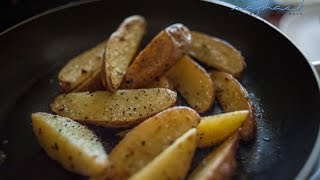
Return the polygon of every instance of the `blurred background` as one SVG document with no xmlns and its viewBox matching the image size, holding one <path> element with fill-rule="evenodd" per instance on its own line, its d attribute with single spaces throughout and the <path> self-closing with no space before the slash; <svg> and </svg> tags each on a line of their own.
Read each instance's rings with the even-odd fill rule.
<svg viewBox="0 0 320 180">
<path fill-rule="evenodd" d="M 320 0 L 207 0 L 205 1 L 219 2 L 223 1 L 237 6 L 241 8 L 246 9 L 260 16 L 276 26 L 291 38 L 305 54 L 310 61 L 320 60 L 320 46 L 318 46 L 320 39 Z M 28 18 L 40 13 L 59 6 L 74 2 L 78 2 L 82 0 L 0 0 L 0 32 Z M 290 7 L 292 10 L 301 4 L 302 11 L 274 10 L 269 8 L 279 7 L 281 8 Z M 271 7 L 264 10 L 261 10 L 259 14 L 257 13 L 257 9 L 261 8 L 266 6 Z"/>
</svg>

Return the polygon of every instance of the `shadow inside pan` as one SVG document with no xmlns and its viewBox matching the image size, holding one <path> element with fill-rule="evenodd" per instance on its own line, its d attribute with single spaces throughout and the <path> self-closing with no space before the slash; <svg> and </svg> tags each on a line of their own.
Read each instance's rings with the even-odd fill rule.
<svg viewBox="0 0 320 180">
<path fill-rule="evenodd" d="M 0 167 L 0 177 L 6 179 L 18 179 L 22 177 L 29 179 L 70 179 L 83 178 L 66 171 L 47 157 L 38 144 L 32 132 L 30 114 L 36 111 L 44 111 L 49 112 L 49 104 L 58 93 L 57 73 L 62 66 L 69 59 L 108 37 L 125 17 L 134 14 L 142 14 L 148 21 L 148 33 L 144 39 L 143 46 L 147 44 L 155 34 L 165 27 L 173 23 L 180 22 L 193 30 L 201 31 L 226 40 L 242 51 L 248 66 L 242 82 L 248 91 L 256 109 L 258 125 L 257 138 L 248 144 L 241 144 L 238 154 L 238 170 L 236 178 L 243 179 L 291 179 L 298 174 L 311 152 L 318 130 L 320 117 L 317 108 L 319 104 L 318 87 L 310 67 L 300 52 L 284 37 L 270 26 L 254 18 L 218 5 L 195 1 L 163 1 L 159 2 L 143 1 L 126 2 L 122 1 L 112 2 L 100 1 L 69 8 L 41 17 L 0 36 L 0 57 L 3 67 L 0 73 L 0 81 L 1 85 L 0 94 L 1 99 L 0 104 L 0 141 L 8 140 L 0 148 L 6 155 L 6 160 Z M 108 151 L 116 141 L 113 137 L 108 137 L 108 131 L 102 128 L 93 128 L 102 136 Z M 206 150 L 201 150 L 196 159 L 204 155 Z"/>
</svg>

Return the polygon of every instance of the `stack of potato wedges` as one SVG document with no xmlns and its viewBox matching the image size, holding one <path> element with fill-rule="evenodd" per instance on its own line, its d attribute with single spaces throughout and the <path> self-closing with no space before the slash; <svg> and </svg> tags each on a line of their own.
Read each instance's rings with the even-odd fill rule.
<svg viewBox="0 0 320 180">
<path fill-rule="evenodd" d="M 104 41 L 70 60 L 61 70 L 58 76 L 61 92 L 50 105 L 52 113 L 38 112 L 31 114 L 34 133 L 39 143 L 46 153 L 69 171 L 98 180 L 102 179 L 121 180 L 129 179 L 133 180 L 194 179 L 228 179 L 233 176 L 236 170 L 236 154 L 239 141 L 250 141 L 255 137 L 256 125 L 254 111 L 246 90 L 239 81 L 244 72 L 246 65 L 240 52 L 227 42 L 200 32 L 190 31 L 185 25 L 177 23 L 164 28 L 140 51 L 140 45 L 147 28 L 146 20 L 141 16 L 135 15 L 126 18 L 114 32 Z M 106 132 L 121 138 L 118 144 L 108 154 L 103 145 L 104 137 L 98 137 L 93 130 L 87 127 L 88 124 L 105 127 Z M 213 148 L 211 152 L 201 161 L 195 169 L 189 169 L 197 148 Z M 213 103 L 218 103 L 225 112 L 221 114 L 203 115 L 213 108 Z M 181 101 L 185 102 L 186 106 L 176 105 Z"/>
</svg>

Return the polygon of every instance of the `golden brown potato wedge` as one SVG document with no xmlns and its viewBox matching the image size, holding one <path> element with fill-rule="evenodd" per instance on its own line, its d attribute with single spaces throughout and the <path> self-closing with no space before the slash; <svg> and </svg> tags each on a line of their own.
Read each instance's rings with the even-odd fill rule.
<svg viewBox="0 0 320 180">
<path fill-rule="evenodd" d="M 185 56 L 180 60 L 168 71 L 167 75 L 170 80 L 174 85 L 174 86 L 181 94 L 186 100 L 190 106 L 198 112 L 202 113 L 208 110 L 212 105 L 214 101 L 215 95 L 213 82 L 207 72 L 199 65 L 188 56 Z"/>
<path fill-rule="evenodd" d="M 151 83 L 146 86 L 146 88 L 161 88 L 174 89 L 172 82 L 165 76 L 161 76 L 160 78 L 157 78 L 151 82 Z"/>
<path fill-rule="evenodd" d="M 156 78 L 161 76 L 163 74 L 181 58 L 185 54 L 189 52 L 191 41 L 191 36 L 189 31 L 184 25 L 180 24 L 175 24 L 168 27 L 157 35 L 137 56 L 127 70 L 127 72 L 121 86 L 123 88 L 127 88 L 131 89 L 144 87 L 150 83 Z"/>
<path fill-rule="evenodd" d="M 249 110 L 249 115 L 241 128 L 240 134 L 242 139 L 246 141 L 250 140 L 255 137 L 256 131 L 256 122 L 253 107 L 250 102 L 248 94 L 245 88 L 230 74 L 223 72 L 214 71 L 211 75 L 212 80 L 213 80 L 215 85 L 217 98 L 220 104 L 225 112 L 231 112 L 239 110 Z"/>
<path fill-rule="evenodd" d="M 236 160 L 235 156 L 238 145 L 239 139 L 239 135 L 240 134 L 236 133 L 219 146 L 207 156 L 203 159 L 192 173 L 188 179 L 191 180 L 221 180 L 230 179 L 230 177 L 234 175 L 236 168 Z"/>
<path fill-rule="evenodd" d="M 103 59 L 103 55 L 105 50 L 105 46 L 107 42 L 107 39 L 96 46 L 71 59 L 61 70 L 59 73 L 58 77 L 60 84 L 60 88 L 62 92 L 71 92 L 89 79 L 98 71 L 100 71 Z M 100 80 L 96 82 L 94 83 L 101 83 Z M 87 89 L 81 89 L 80 87 L 80 91 L 85 90 Z M 89 89 L 92 90 L 96 90 L 94 89 Z"/>
<path fill-rule="evenodd" d="M 103 62 L 102 71 L 102 81 L 105 87 L 113 92 L 117 90 L 121 83 L 126 72 L 127 68 L 134 57 L 136 53 L 146 29 L 146 20 L 141 16 L 135 15 L 129 17 L 124 20 L 116 31 L 111 35 L 107 44 Z"/>
<path fill-rule="evenodd" d="M 153 160 L 143 168 L 131 177 L 130 176 L 129 180 L 163 180 L 167 179 L 178 180 L 183 180 L 186 176 L 192 160 L 196 147 L 196 129 L 192 128 L 180 137 L 171 145 L 167 148 Z"/>
<path fill-rule="evenodd" d="M 51 105 L 52 111 L 59 115 L 71 118 L 80 122 L 99 125 L 107 127 L 128 127 L 136 124 L 149 117 L 174 105 L 176 100 L 176 93 L 168 89 L 158 88 L 152 89 L 119 90 L 114 93 L 103 91 L 98 91 L 91 93 L 87 92 L 63 94 L 58 96 Z"/>
<path fill-rule="evenodd" d="M 198 147 L 206 147 L 216 145 L 220 143 L 233 134 L 240 128 L 243 123 L 247 118 L 249 114 L 249 111 L 245 110 L 240 110 L 242 111 L 238 111 L 226 113 L 215 115 L 210 116 L 202 117 L 200 122 L 197 127 L 197 141 Z"/>
<path fill-rule="evenodd" d="M 203 33 L 192 31 L 192 42 L 191 55 L 195 57 L 200 61 L 208 65 L 213 67 L 218 70 L 227 72 L 238 78 L 241 76 L 246 66 L 244 59 L 239 51 L 237 50 L 231 45 L 225 41 L 208 35 Z"/>
<path fill-rule="evenodd" d="M 101 78 L 101 69 L 99 69 L 95 72 L 93 72 L 93 74 L 87 79 L 78 86 L 71 91 L 74 92 L 82 92 L 89 91 L 91 92 L 99 90 L 103 90 L 105 89 L 102 83 Z"/>
<path fill-rule="evenodd" d="M 63 117 L 56 115 L 45 113 L 38 112 L 32 114 L 32 124 L 34 133 L 37 137 L 38 141 L 45 151 L 51 158 L 59 162 L 66 169 L 85 176 L 91 176 L 101 172 L 107 166 L 108 162 L 107 155 L 102 144 L 97 136 L 85 126 L 78 123 L 68 118 Z"/>
<path fill-rule="evenodd" d="M 137 172 L 150 162 L 179 137 L 190 129 L 196 127 L 199 122 L 200 118 L 197 112 L 190 108 L 186 107 L 174 107 L 161 112 L 154 116 L 146 120 L 137 126 L 128 133 L 112 151 L 109 156 L 109 165 L 105 172 L 98 176 L 91 178 L 94 179 L 106 179 L 121 180 L 126 179 Z"/>
</svg>

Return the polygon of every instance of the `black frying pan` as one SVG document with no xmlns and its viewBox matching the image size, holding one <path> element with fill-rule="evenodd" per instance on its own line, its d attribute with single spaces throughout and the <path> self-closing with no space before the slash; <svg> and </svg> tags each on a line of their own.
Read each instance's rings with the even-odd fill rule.
<svg viewBox="0 0 320 180">
<path fill-rule="evenodd" d="M 0 36 L 0 58 L 1 62 L 0 81 L 1 86 L 0 91 L 0 141 L 7 140 L 0 147 L 8 157 L 0 168 L 0 179 L 70 179 L 83 178 L 64 170 L 58 164 L 47 157 L 38 144 L 32 132 L 30 122 L 30 113 L 36 111 L 49 111 L 48 105 L 58 93 L 57 72 L 68 59 L 93 46 L 104 39 L 114 31 L 122 20 L 129 15 L 138 14 L 145 16 L 148 22 L 148 33 L 144 41 L 144 45 L 158 32 L 169 24 L 181 22 L 191 29 L 205 32 L 226 40 L 242 51 L 248 65 L 242 82 L 249 92 L 257 112 L 258 130 L 256 139 L 248 144 L 242 143 L 238 155 L 238 162 L 239 166 L 236 178 L 241 179 L 291 179 L 295 177 L 304 178 L 308 176 L 316 161 L 315 157 L 319 152 L 319 148 L 314 148 L 319 129 L 320 111 L 319 87 L 312 70 L 304 57 L 294 45 L 278 31 L 263 21 L 243 13 L 232 11 L 227 7 L 197 0 L 189 1 L 141 1 L 101 1 L 72 6 L 34 18 L 7 31 Z M 94 128 L 101 135 L 107 134 L 104 129 Z M 313 149 L 312 157 L 308 159 Z"/>
</svg>

